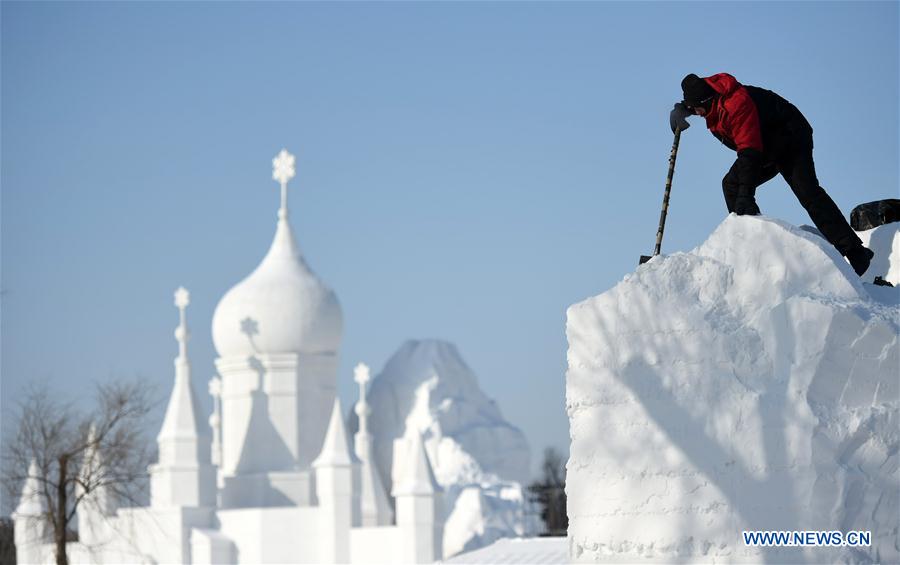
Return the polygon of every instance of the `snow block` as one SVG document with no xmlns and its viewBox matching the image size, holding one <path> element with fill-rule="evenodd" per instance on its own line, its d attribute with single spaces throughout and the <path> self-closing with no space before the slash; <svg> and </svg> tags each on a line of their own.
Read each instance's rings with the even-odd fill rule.
<svg viewBox="0 0 900 565">
<path fill-rule="evenodd" d="M 900 482 L 897 457 L 900 446 L 900 363 L 898 290 L 863 284 L 842 257 L 823 239 L 768 217 L 729 217 L 693 252 L 656 257 L 607 292 L 568 308 L 568 344 L 567 401 L 571 440 L 567 479 L 570 558 L 576 562 L 724 561 L 731 562 L 899 562 Z M 756 547 L 744 545 L 743 530 L 871 531 L 870 547 Z"/>
<path fill-rule="evenodd" d="M 895 222 L 890 224 L 882 225 L 868 230 L 857 232 L 864 245 L 872 250 L 875 254 L 869 268 L 861 279 L 870 283 L 876 276 L 880 276 L 895 286 L 900 286 L 900 222 Z"/>
</svg>

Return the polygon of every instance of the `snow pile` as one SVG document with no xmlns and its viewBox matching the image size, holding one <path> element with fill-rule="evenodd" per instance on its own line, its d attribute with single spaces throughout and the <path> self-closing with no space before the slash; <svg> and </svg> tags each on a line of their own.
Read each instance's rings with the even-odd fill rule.
<svg viewBox="0 0 900 565">
<path fill-rule="evenodd" d="M 446 342 L 427 340 L 406 342 L 390 359 L 381 373 L 373 379 L 367 398 L 372 410 L 370 426 L 378 471 L 383 480 L 397 477 L 397 469 L 393 469 L 395 441 L 415 432 L 421 433 L 437 480 L 445 491 L 444 506 L 446 520 L 443 539 L 445 556 L 481 547 L 502 537 L 527 535 L 535 532 L 534 517 L 528 514 L 523 484 L 528 480 L 530 459 L 529 446 L 521 431 L 504 420 L 497 405 L 480 390 L 475 376 L 462 359 L 455 346 Z M 351 416 L 351 428 L 356 426 L 356 420 Z"/>
<path fill-rule="evenodd" d="M 874 251 L 875 255 L 869 268 L 863 276 L 863 280 L 871 282 L 875 276 L 881 276 L 896 286 L 900 284 L 900 222 L 895 222 L 857 233 L 865 245 Z"/>
<path fill-rule="evenodd" d="M 823 239 L 771 218 L 731 216 L 695 251 L 655 258 L 607 292 L 571 307 L 568 312 L 567 409 L 572 440 L 567 479 L 570 557 L 577 562 L 654 559 L 662 561 L 899 562 L 900 482 L 898 475 L 900 368 L 898 289 L 863 284 L 842 257 Z M 742 530 L 871 531 L 871 547 L 756 548 L 743 545 Z"/>
</svg>

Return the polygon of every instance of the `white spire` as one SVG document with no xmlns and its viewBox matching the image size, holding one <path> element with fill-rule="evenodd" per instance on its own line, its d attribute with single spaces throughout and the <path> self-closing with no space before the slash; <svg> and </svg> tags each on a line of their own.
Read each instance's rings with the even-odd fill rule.
<svg viewBox="0 0 900 565">
<path fill-rule="evenodd" d="M 354 438 L 355 454 L 361 462 L 361 480 L 360 484 L 361 514 L 362 526 L 373 526 L 390 525 L 392 521 L 392 512 L 381 480 L 374 462 L 374 454 L 371 435 L 368 431 L 367 419 L 371 411 L 366 399 L 367 392 L 366 387 L 371 378 L 369 367 L 359 362 L 354 371 L 354 379 L 359 385 L 359 400 L 355 407 L 355 412 L 358 416 L 359 422 L 359 428 Z"/>
<path fill-rule="evenodd" d="M 45 498 L 42 493 L 45 487 L 52 488 L 48 485 L 42 483 L 42 474 L 36 462 L 33 458 L 29 466 L 28 473 L 23 485 L 21 497 L 18 505 L 12 514 L 14 522 L 14 539 L 19 562 L 26 563 L 46 562 L 48 555 L 40 549 L 52 539 L 50 525 L 47 518 L 47 507 Z"/>
<path fill-rule="evenodd" d="M 361 524 L 358 480 L 359 465 L 348 448 L 346 433 L 342 419 L 339 399 L 335 398 L 329 426 L 319 456 L 312 464 L 315 471 L 315 489 L 319 511 L 317 520 L 321 533 L 319 542 L 318 561 L 325 563 L 349 563 L 350 529 Z"/>
<path fill-rule="evenodd" d="M 313 467 L 326 467 L 351 466 L 354 462 L 348 446 L 347 437 L 346 432 L 341 414 L 340 402 L 339 398 L 335 398 L 333 409 L 328 429 L 323 444 L 321 451 L 318 457 L 313 463 Z"/>
<path fill-rule="evenodd" d="M 79 507 L 79 510 L 91 511 L 96 510 L 105 515 L 112 515 L 115 511 L 115 500 L 108 488 L 103 483 L 104 462 L 103 462 L 96 436 L 96 427 L 92 424 L 89 430 L 87 441 L 87 448 L 82 466 L 79 472 L 83 478 L 85 483 L 92 486 L 93 491 L 87 495 L 90 499 L 87 505 Z M 78 484 L 78 490 L 83 494 L 83 487 Z"/>
<path fill-rule="evenodd" d="M 36 517 L 45 514 L 46 510 L 46 506 L 44 498 L 41 494 L 41 490 L 40 479 L 41 475 L 36 460 L 32 459 L 29 466 L 28 475 L 23 485 L 20 501 L 14 512 L 15 518 L 28 517 Z"/>
<path fill-rule="evenodd" d="M 280 183 L 281 193 L 281 205 L 278 216 L 280 220 L 285 220 L 288 212 L 287 203 L 287 184 L 295 175 L 295 156 L 289 153 L 286 149 L 282 149 L 280 153 L 273 159 L 273 179 Z"/>
<path fill-rule="evenodd" d="M 401 560 L 408 563 L 432 563 L 442 555 L 443 522 L 442 517 L 442 495 L 441 490 L 435 479 L 422 438 L 418 431 L 410 429 L 412 437 L 404 436 L 403 441 L 395 443 L 395 448 L 399 445 L 403 445 L 403 463 L 393 490 L 396 504 L 397 526 L 403 533 Z"/>
<path fill-rule="evenodd" d="M 117 509 L 116 498 L 111 488 L 106 481 L 109 469 L 105 467 L 103 458 L 97 438 L 95 427 L 92 423 L 87 438 L 87 446 L 83 462 L 79 473 L 81 480 L 76 486 L 77 497 L 83 497 L 77 509 L 79 536 L 79 541 L 89 546 L 93 546 L 104 541 L 107 521 L 110 517 L 115 515 Z M 92 490 L 85 492 L 85 485 Z"/>
<path fill-rule="evenodd" d="M 197 462 L 208 463 L 208 450 L 203 450 L 196 440 L 200 437 L 209 435 L 199 424 L 199 412 L 191 384 L 191 370 L 187 352 L 187 341 L 189 337 L 186 320 L 185 310 L 189 302 L 189 292 L 180 286 L 175 292 L 175 305 L 179 308 L 180 323 L 175 332 L 176 339 L 179 343 L 179 354 L 175 361 L 176 372 L 174 385 L 161 429 L 157 439 L 159 443 L 159 465 L 182 463 L 196 464 Z M 194 440 L 194 445 L 188 445 L 184 442 Z"/>
<path fill-rule="evenodd" d="M 188 337 L 185 309 L 189 302 L 189 293 L 181 286 L 175 293 L 175 305 L 179 308 L 180 320 L 175 336 L 179 343 L 179 354 L 175 361 L 175 381 L 162 426 L 157 438 L 159 455 L 158 463 L 151 467 L 151 505 L 155 507 L 210 507 L 215 505 L 216 473 L 211 463 L 211 443 L 210 430 L 200 418 L 200 413 L 191 384 L 191 372 L 186 345 Z"/>
<path fill-rule="evenodd" d="M 407 453 L 407 461 L 404 467 L 402 476 L 393 490 L 393 496 L 410 495 L 430 495 L 441 490 L 434 476 L 433 470 L 420 433 L 413 431 L 411 441 Z"/>
</svg>

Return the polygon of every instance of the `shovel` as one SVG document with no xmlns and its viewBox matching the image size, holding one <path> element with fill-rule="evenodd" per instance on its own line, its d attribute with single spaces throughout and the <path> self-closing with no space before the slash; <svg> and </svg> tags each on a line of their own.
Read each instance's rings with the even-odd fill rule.
<svg viewBox="0 0 900 565">
<path fill-rule="evenodd" d="M 674 139 L 669 160 L 669 165 L 658 229 L 656 239 L 655 249 L 652 256 L 640 255 L 639 264 L 643 264 L 650 260 L 652 257 L 660 254 L 663 235 L 668 208 L 672 181 L 682 127 L 675 130 Z"/>
</svg>

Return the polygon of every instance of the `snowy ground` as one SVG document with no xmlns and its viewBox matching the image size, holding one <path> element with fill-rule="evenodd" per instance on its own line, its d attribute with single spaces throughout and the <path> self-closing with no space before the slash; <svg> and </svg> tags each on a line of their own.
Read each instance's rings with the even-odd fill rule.
<svg viewBox="0 0 900 565">
<path fill-rule="evenodd" d="M 567 538 L 553 537 L 551 538 L 526 538 L 502 539 L 487 547 L 470 552 L 464 553 L 444 561 L 444 563 L 491 564 L 559 564 L 568 563 L 568 543 Z"/>
</svg>

